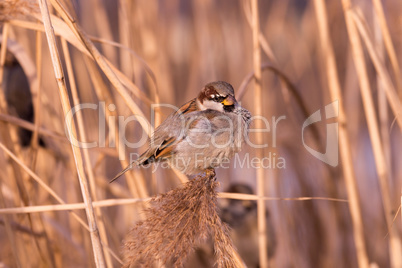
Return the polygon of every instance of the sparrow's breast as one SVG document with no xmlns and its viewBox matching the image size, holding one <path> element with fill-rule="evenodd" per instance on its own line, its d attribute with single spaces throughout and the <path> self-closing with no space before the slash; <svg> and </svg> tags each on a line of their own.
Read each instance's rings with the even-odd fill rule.
<svg viewBox="0 0 402 268">
<path fill-rule="evenodd" d="M 187 119 L 185 133 L 182 140 L 178 143 L 175 152 L 175 156 L 173 160 L 173 165 L 180 170 L 187 174 L 196 174 L 208 168 L 213 168 L 218 167 L 223 163 L 228 163 L 235 153 L 240 151 L 245 138 L 247 134 L 248 123 L 243 118 L 241 114 L 231 113 L 225 113 L 206 111 L 193 116 Z"/>
</svg>

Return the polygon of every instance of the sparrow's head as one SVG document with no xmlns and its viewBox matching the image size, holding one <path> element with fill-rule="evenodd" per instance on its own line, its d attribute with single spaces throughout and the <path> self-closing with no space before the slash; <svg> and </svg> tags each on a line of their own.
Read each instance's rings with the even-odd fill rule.
<svg viewBox="0 0 402 268">
<path fill-rule="evenodd" d="M 200 93 L 197 98 L 197 103 L 198 107 L 202 110 L 208 110 L 206 109 L 216 110 L 222 112 L 232 112 L 237 104 L 234 94 L 234 90 L 232 86 L 228 83 L 223 81 L 218 81 L 209 83 L 204 87 Z"/>
</svg>

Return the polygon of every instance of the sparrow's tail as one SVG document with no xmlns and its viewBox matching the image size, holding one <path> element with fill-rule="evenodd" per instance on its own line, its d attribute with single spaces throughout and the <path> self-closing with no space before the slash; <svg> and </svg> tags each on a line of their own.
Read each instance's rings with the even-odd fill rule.
<svg viewBox="0 0 402 268">
<path fill-rule="evenodd" d="M 111 183 L 116 180 L 125 173 L 129 170 L 133 168 L 134 165 L 137 165 L 137 161 L 134 161 L 129 164 L 131 165 L 129 165 L 123 170 L 116 175 L 113 179 L 108 182 Z"/>
<path fill-rule="evenodd" d="M 149 151 L 146 151 L 137 159 L 133 161 L 123 170 L 116 175 L 109 183 L 111 183 L 116 180 L 125 173 L 129 170 L 133 168 L 135 166 L 146 165 L 150 163 L 154 162 L 155 159 L 154 156 L 149 156 Z"/>
</svg>

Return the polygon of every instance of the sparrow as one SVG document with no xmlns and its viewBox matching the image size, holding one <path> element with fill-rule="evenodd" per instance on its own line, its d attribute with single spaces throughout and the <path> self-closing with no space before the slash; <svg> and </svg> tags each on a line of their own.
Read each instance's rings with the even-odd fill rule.
<svg viewBox="0 0 402 268">
<path fill-rule="evenodd" d="M 233 157 L 235 153 L 240 151 L 248 133 L 248 129 L 251 119 L 251 115 L 249 111 L 241 107 L 235 98 L 234 89 L 229 83 L 222 81 L 217 81 L 206 84 L 197 97 L 189 101 L 169 116 L 156 129 L 151 137 L 148 148 L 141 156 L 113 178 L 110 183 L 118 178 L 134 166 L 146 166 L 152 163 L 166 161 L 172 166 L 187 175 L 195 175 L 208 170 L 213 170 L 223 162 Z"/>
</svg>

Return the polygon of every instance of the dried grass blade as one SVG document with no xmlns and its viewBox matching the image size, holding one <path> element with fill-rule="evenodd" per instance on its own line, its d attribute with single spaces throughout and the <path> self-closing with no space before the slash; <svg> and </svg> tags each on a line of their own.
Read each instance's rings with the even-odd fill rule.
<svg viewBox="0 0 402 268">
<path fill-rule="evenodd" d="M 259 40 L 260 36 L 258 0 L 251 0 L 252 27 L 253 47 L 253 65 L 255 81 L 254 86 L 254 95 L 255 115 L 263 115 L 262 106 L 262 92 L 261 59 L 261 53 Z M 267 246 L 266 213 L 266 206 L 264 198 L 265 194 L 265 185 L 264 170 L 262 167 L 258 167 L 256 171 L 257 181 L 257 194 L 260 198 L 257 200 L 258 230 L 259 260 L 260 266 L 264 268 L 268 267 L 268 257 L 266 253 L 268 251 Z M 263 144 L 263 132 L 256 132 L 256 138 L 257 144 Z M 256 154 L 259 159 L 263 158 L 263 149 L 256 149 Z M 256 120 L 256 129 L 263 129 L 262 121 Z"/>
<path fill-rule="evenodd" d="M 76 165 L 81 188 L 83 198 L 86 205 L 86 210 L 90 232 L 95 262 L 97 267 L 105 267 L 105 263 L 103 253 L 102 246 L 98 231 L 93 208 L 91 204 L 91 199 L 89 191 L 88 184 L 84 171 L 81 153 L 77 147 L 71 144 Z M 46 0 L 38 0 L 40 7 L 51 56 L 52 61 L 57 82 L 64 113 L 67 114 L 71 108 L 62 70 L 61 64 L 56 45 L 54 32 L 52 26 Z M 67 134 L 71 137 L 77 137 L 76 132 L 73 124 L 70 124 L 67 128 L 69 133 Z"/>
<path fill-rule="evenodd" d="M 327 73 L 328 85 L 330 91 L 331 101 L 339 101 L 339 147 L 343 169 L 344 178 L 349 199 L 349 208 L 353 225 L 353 233 L 358 263 L 359 267 L 368 268 L 369 266 L 369 261 L 365 244 L 364 230 L 363 220 L 358 188 L 353 165 L 349 139 L 346 127 L 347 121 L 344 109 L 336 64 L 335 56 L 330 38 L 329 31 L 328 21 L 325 2 L 322 0 L 315 0 L 315 9 L 318 22 L 320 41 L 322 49 L 322 54 L 324 58 Z M 347 25 L 349 29 L 349 21 L 347 20 Z M 343 1 L 344 6 L 347 1 Z"/>
<path fill-rule="evenodd" d="M 366 46 L 371 59 L 380 77 L 384 84 L 384 89 L 387 96 L 388 101 L 398 124 L 401 132 L 402 132 L 402 104 L 400 100 L 393 84 L 383 62 L 382 61 L 379 56 L 371 39 L 367 29 L 367 24 L 363 23 L 363 21 L 359 15 L 354 11 L 348 9 L 349 15 L 351 20 L 353 20 Z"/>
<path fill-rule="evenodd" d="M 364 83 L 368 86 L 366 87 L 361 86 L 361 92 L 369 130 L 378 177 L 381 193 L 384 212 L 387 226 L 391 226 L 392 224 L 391 214 L 393 210 L 392 208 L 390 186 L 388 182 L 388 170 L 383 147 L 381 142 L 380 133 L 377 122 L 374 104 L 369 86 L 368 76 L 363 77 L 368 80 Z M 381 80 L 385 79 L 389 79 L 388 75 L 374 47 L 373 43 L 369 37 L 366 24 L 363 24 L 363 20 L 354 11 L 348 11 L 347 15 L 352 17 L 367 47 L 369 47 L 369 53 L 373 61 L 377 61 L 375 64 L 377 70 L 380 74 Z M 402 244 L 397 229 L 393 228 L 389 230 L 390 237 L 389 246 L 391 261 L 393 267 L 402 267 L 402 258 L 400 253 L 402 252 Z M 390 79 L 384 83 L 386 90 L 394 92 Z M 362 53 L 359 59 L 355 59 L 364 62 L 364 57 Z M 402 119 L 402 112 L 398 119 Z M 399 102 L 399 108 L 402 108 L 401 104 Z"/>
<path fill-rule="evenodd" d="M 398 92 L 399 90 L 399 99 L 402 100 L 402 80 L 399 63 L 398 62 L 398 58 L 396 54 L 395 50 L 387 24 L 382 4 L 380 0 L 372 0 L 380 25 L 385 45 L 386 49 L 392 65 L 397 85 L 396 88 Z"/>
<path fill-rule="evenodd" d="M 73 105 L 76 106 L 80 104 L 77 88 L 74 76 L 73 67 L 71 60 L 70 54 L 68 48 L 67 41 L 62 38 L 61 42 L 69 80 L 72 95 Z M 82 149 L 83 152 L 86 169 L 89 178 L 89 182 L 91 193 L 92 199 L 97 202 L 98 198 L 96 192 L 97 184 L 96 186 L 93 169 L 91 165 L 91 161 L 87 147 Z M 104 245 L 108 246 L 108 241 L 104 223 L 103 221 L 102 212 L 99 208 L 95 208 L 96 218 L 99 229 L 100 236 Z M 86 131 L 84 125 L 84 121 L 82 113 L 80 111 L 76 113 L 78 126 L 79 134 L 81 140 L 87 140 L 87 136 Z M 105 248 L 103 249 L 106 261 L 107 267 L 113 267 L 111 257 L 108 250 Z"/>
</svg>

